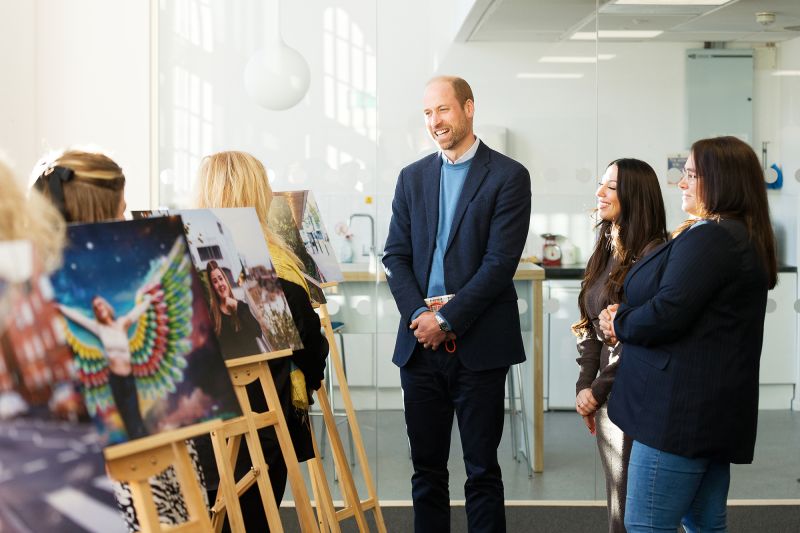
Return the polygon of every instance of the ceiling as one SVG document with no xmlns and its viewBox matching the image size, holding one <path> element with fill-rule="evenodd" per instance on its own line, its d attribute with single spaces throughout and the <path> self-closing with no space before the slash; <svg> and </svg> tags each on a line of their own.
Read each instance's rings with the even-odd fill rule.
<svg viewBox="0 0 800 533">
<path fill-rule="evenodd" d="M 600 8 L 599 22 L 595 16 L 595 0 L 475 0 L 457 35 L 456 40 L 465 41 L 555 42 L 570 39 L 574 32 L 594 32 L 598 23 L 600 30 L 657 30 L 664 33 L 646 41 L 679 42 L 777 42 L 800 37 L 800 0 L 732 0 L 721 6 L 682 6 L 618 5 L 616 0 L 599 0 Z M 765 26 L 756 21 L 756 12 L 775 13 L 775 22 Z M 601 34 L 601 41 L 613 41 L 618 39 L 607 39 Z M 795 31 L 784 28 L 796 26 Z"/>
</svg>

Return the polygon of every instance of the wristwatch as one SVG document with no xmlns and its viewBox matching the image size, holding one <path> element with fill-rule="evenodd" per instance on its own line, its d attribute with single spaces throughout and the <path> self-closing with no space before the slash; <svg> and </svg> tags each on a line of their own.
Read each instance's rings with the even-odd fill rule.
<svg viewBox="0 0 800 533">
<path fill-rule="evenodd" d="M 437 322 L 441 331 L 445 332 L 449 332 L 450 328 L 447 322 L 443 316 L 438 312 L 435 312 L 434 315 Z"/>
</svg>

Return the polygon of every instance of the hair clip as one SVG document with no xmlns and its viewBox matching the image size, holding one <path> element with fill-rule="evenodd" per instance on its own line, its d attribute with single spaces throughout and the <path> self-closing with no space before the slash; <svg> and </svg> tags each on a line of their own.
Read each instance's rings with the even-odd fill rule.
<svg viewBox="0 0 800 533">
<path fill-rule="evenodd" d="M 51 200 L 67 222 L 71 221 L 65 206 L 65 201 L 63 188 L 63 184 L 73 179 L 74 175 L 74 171 L 68 167 L 58 166 L 53 166 L 45 170 L 36 181 L 34 186 L 38 191 L 42 191 L 47 188 Z"/>
</svg>

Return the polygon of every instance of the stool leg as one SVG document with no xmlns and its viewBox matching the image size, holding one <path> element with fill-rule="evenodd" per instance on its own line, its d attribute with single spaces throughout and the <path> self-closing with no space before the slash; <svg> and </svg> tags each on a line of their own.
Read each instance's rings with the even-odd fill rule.
<svg viewBox="0 0 800 533">
<path fill-rule="evenodd" d="M 518 461 L 517 454 L 517 440 L 516 402 L 514 378 L 514 370 L 511 366 L 507 375 L 507 382 L 509 402 L 509 417 L 511 438 L 512 458 Z"/>
<path fill-rule="evenodd" d="M 343 337 L 343 335 L 340 330 L 338 333 L 340 339 L 341 349 L 341 356 L 343 371 L 346 379 L 347 377 L 346 352 L 345 347 L 345 343 Z M 352 432 L 348 423 L 347 427 L 348 429 L 348 437 L 350 456 L 350 462 L 351 466 L 355 466 L 355 459 L 354 446 Z"/>
<path fill-rule="evenodd" d="M 519 386 L 519 393 L 521 405 L 522 427 L 524 438 L 525 452 L 525 456 L 528 466 L 528 472 L 529 478 L 533 478 L 533 471 L 531 449 L 528 428 L 528 421 L 527 410 L 521 371 L 521 364 L 517 364 L 515 370 Z"/>
</svg>

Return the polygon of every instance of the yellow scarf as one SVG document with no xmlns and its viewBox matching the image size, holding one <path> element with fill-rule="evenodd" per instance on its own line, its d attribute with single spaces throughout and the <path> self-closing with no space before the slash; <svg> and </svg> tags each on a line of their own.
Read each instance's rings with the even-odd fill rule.
<svg viewBox="0 0 800 533">
<path fill-rule="evenodd" d="M 269 243 L 269 251 L 278 277 L 301 286 L 306 292 L 310 296 L 308 285 L 301 272 L 299 267 L 280 246 Z M 297 409 L 307 413 L 309 406 L 309 401 L 304 373 L 291 362 L 290 378 L 292 389 L 292 404 Z"/>
</svg>

